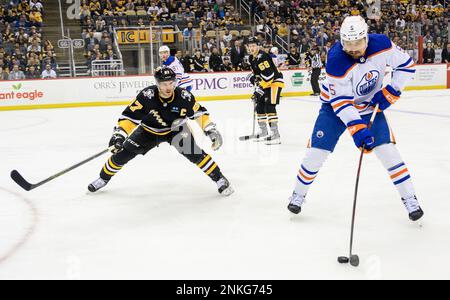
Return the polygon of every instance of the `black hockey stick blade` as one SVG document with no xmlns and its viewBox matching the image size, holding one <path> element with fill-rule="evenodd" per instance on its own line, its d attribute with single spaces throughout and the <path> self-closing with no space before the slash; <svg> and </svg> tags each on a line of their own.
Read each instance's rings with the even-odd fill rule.
<svg viewBox="0 0 450 300">
<path fill-rule="evenodd" d="M 242 141 L 246 141 L 254 139 L 257 139 L 258 137 L 258 135 L 245 135 L 247 136 L 243 136 L 239 137 L 239 140 Z"/>
<path fill-rule="evenodd" d="M 18 171 L 14 170 L 13 170 L 10 175 L 13 180 L 21 187 L 25 190 L 28 191 L 32 190 L 35 186 L 24 179 L 23 177 Z"/>
</svg>

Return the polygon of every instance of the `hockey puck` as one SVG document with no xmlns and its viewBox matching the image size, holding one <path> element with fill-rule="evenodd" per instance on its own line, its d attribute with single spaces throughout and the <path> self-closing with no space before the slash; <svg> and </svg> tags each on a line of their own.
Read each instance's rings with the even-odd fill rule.
<svg viewBox="0 0 450 300">
<path fill-rule="evenodd" d="M 358 267 L 360 262 L 359 263 L 359 259 L 358 255 L 352 255 L 350 259 L 350 264 L 354 267 Z"/>
<path fill-rule="evenodd" d="M 348 257 L 341 256 L 339 257 L 338 258 L 338 262 L 341 264 L 346 264 L 350 262 L 348 261 L 350 261 Z"/>
</svg>

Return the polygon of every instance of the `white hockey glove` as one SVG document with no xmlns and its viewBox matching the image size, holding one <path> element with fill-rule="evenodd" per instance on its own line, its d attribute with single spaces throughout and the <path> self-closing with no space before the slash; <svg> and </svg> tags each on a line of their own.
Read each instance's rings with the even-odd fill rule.
<svg viewBox="0 0 450 300">
<path fill-rule="evenodd" d="M 223 140 L 222 136 L 218 130 L 217 131 L 216 124 L 214 123 L 209 123 L 211 124 L 207 125 L 204 131 L 206 135 L 210 138 L 213 144 L 212 145 L 212 149 L 215 151 L 219 150 L 223 144 Z"/>
</svg>

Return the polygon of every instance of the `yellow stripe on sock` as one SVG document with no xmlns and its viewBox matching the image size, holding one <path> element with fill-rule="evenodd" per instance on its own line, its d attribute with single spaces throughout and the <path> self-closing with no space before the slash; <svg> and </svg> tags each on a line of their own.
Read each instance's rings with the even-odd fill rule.
<svg viewBox="0 0 450 300">
<path fill-rule="evenodd" d="M 118 166 L 112 162 L 112 158 L 111 157 L 108 161 L 110 167 L 117 170 L 121 170 L 122 167 Z"/>
<path fill-rule="evenodd" d="M 207 162 L 211 159 L 210 155 L 207 155 L 198 165 L 199 168 L 201 168 L 205 165 L 206 165 Z"/>
<path fill-rule="evenodd" d="M 212 167 L 206 172 L 206 175 L 210 175 L 217 167 L 217 165 L 215 162 Z"/>
<path fill-rule="evenodd" d="M 103 170 L 107 175 L 114 176 L 115 174 L 116 173 L 111 173 L 108 169 L 107 171 L 106 164 L 103 168 Z"/>
</svg>

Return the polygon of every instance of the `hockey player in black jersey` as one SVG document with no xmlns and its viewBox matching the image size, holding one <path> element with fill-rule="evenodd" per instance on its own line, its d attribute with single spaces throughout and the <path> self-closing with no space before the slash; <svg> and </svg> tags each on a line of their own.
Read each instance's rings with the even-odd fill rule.
<svg viewBox="0 0 450 300">
<path fill-rule="evenodd" d="M 283 75 L 274 64 L 272 58 L 266 53 L 260 49 L 258 38 L 253 37 L 249 39 L 248 46 L 250 53 L 249 61 L 254 75 L 250 79 L 251 83 L 255 86 L 255 92 L 253 98 L 256 103 L 256 111 L 258 124 L 260 129 L 256 137 L 259 140 L 265 141 L 269 145 L 281 143 L 278 127 L 278 116 L 276 107 L 280 102 L 281 92 L 284 87 Z M 270 129 L 270 135 L 267 127 L 268 122 Z"/>
<path fill-rule="evenodd" d="M 170 68 L 164 67 L 155 73 L 156 85 L 150 86 L 141 91 L 133 102 L 124 110 L 112 135 L 109 145 L 115 147 L 113 154 L 104 165 L 100 173 L 100 178 L 91 183 L 88 187 L 90 192 L 95 192 L 104 187 L 116 173 L 120 171 L 127 163 L 139 154 L 143 155 L 164 142 L 170 143 L 182 155 L 197 166 L 217 184 L 219 193 L 228 196 L 234 192 L 229 182 L 224 176 L 218 166 L 209 155 L 202 150 L 195 142 L 192 132 L 186 123 L 188 119 L 195 119 L 204 132 L 211 140 L 213 150 L 217 150 L 222 146 L 223 140 L 214 123 L 210 120 L 208 111 L 198 103 L 190 92 L 176 86 L 176 74 Z"/>
</svg>

